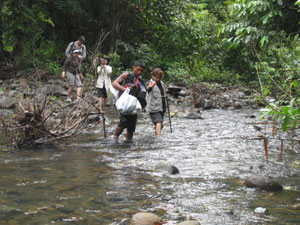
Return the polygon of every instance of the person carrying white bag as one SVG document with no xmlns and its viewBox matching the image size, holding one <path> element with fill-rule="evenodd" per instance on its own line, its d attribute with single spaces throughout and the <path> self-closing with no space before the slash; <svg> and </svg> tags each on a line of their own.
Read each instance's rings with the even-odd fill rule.
<svg viewBox="0 0 300 225">
<path fill-rule="evenodd" d="M 133 137 L 135 131 L 137 120 L 137 114 L 140 110 L 146 106 L 146 88 L 145 84 L 141 78 L 141 75 L 145 68 L 145 64 L 142 62 L 135 62 L 133 68 L 133 72 L 125 72 L 120 75 L 114 82 L 113 80 L 112 86 L 117 90 L 119 90 L 119 97 L 116 103 L 116 107 L 120 114 L 120 121 L 115 131 L 114 138 L 115 142 L 117 142 L 119 137 L 122 133 L 125 128 L 127 129 L 126 137 L 126 141 L 131 141 Z"/>
</svg>

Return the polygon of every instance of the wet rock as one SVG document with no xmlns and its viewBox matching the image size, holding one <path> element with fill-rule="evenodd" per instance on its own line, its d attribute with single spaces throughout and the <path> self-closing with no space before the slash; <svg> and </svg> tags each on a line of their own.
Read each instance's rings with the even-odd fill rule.
<svg viewBox="0 0 300 225">
<path fill-rule="evenodd" d="M 197 221 L 191 220 L 187 220 L 189 221 L 185 221 L 178 224 L 176 225 L 199 225 L 201 224 Z"/>
<path fill-rule="evenodd" d="M 187 117 L 189 113 L 180 111 L 177 111 L 174 115 L 179 118 L 186 118 Z"/>
<path fill-rule="evenodd" d="M 12 109 L 16 107 L 16 102 L 13 98 L 7 97 L 3 96 L 5 97 L 0 98 L 0 108 L 3 109 Z"/>
<path fill-rule="evenodd" d="M 66 90 L 62 87 L 60 86 L 55 87 L 57 88 L 53 88 L 53 92 L 52 92 L 54 96 L 67 96 L 67 90 Z"/>
<path fill-rule="evenodd" d="M 98 122 L 100 120 L 100 116 L 98 115 L 90 115 L 89 117 L 88 115 L 87 122 L 88 123 L 90 124 Z"/>
<path fill-rule="evenodd" d="M 147 213 L 147 212 L 145 213 L 138 213 L 134 214 L 131 221 L 131 225 L 161 225 L 164 223 L 161 220 L 161 218 L 152 213 Z"/>
<path fill-rule="evenodd" d="M 12 90 L 7 93 L 8 97 L 12 97 L 10 98 L 14 97 L 16 97 L 21 94 L 17 91 L 13 90 Z"/>
<path fill-rule="evenodd" d="M 184 117 L 187 119 L 204 119 L 202 118 L 200 113 L 192 112 L 190 113 L 186 116 Z"/>
<path fill-rule="evenodd" d="M 179 97 L 180 96 L 184 96 L 183 97 L 188 95 L 187 91 L 182 89 L 178 92 Z"/>
<path fill-rule="evenodd" d="M 233 105 L 234 109 L 239 109 L 243 108 L 243 104 L 242 101 L 237 100 L 233 102 Z"/>
<path fill-rule="evenodd" d="M 297 204 L 296 204 L 289 206 L 290 209 L 299 210 L 300 210 L 300 203 L 299 203 Z"/>
<path fill-rule="evenodd" d="M 211 100 L 207 100 L 209 99 L 202 98 L 200 102 L 200 105 L 198 105 L 204 109 L 209 109 L 213 108 L 213 101 Z"/>
<path fill-rule="evenodd" d="M 261 176 L 253 176 L 244 181 L 243 185 L 250 188 L 258 188 L 262 190 L 270 191 L 274 191 L 275 192 L 280 191 L 283 189 L 282 185 L 277 182 L 274 180 L 270 178 Z"/>
<path fill-rule="evenodd" d="M 177 86 L 173 84 L 169 84 L 168 89 L 167 93 L 168 92 L 171 96 L 172 95 L 176 97 L 180 95 L 179 94 L 182 89 L 182 88 Z"/>
<path fill-rule="evenodd" d="M 254 213 L 257 214 L 267 214 L 268 213 L 268 209 L 261 207 L 257 207 L 256 209 L 255 207 Z"/>
<path fill-rule="evenodd" d="M 166 162 L 162 161 L 160 162 L 158 162 L 155 166 L 155 170 L 161 171 L 165 171 L 171 174 L 178 174 L 179 172 L 178 168 Z"/>
</svg>

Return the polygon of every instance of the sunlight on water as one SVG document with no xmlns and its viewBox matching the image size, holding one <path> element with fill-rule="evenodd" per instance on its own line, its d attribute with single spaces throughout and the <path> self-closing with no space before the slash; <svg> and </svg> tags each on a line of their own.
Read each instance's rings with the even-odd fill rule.
<svg viewBox="0 0 300 225">
<path fill-rule="evenodd" d="M 199 220 L 202 224 L 300 224 L 300 216 L 299 209 L 292 209 L 293 205 L 300 204 L 300 172 L 296 162 L 300 161 L 299 148 L 294 153 L 289 150 L 284 151 L 284 161 L 279 161 L 279 143 L 271 142 L 269 161 L 265 160 L 262 141 L 247 141 L 244 137 L 260 134 L 249 124 L 258 120 L 248 118 L 257 112 L 244 110 L 238 111 L 211 110 L 203 112 L 203 120 L 193 120 L 172 118 L 173 133 L 170 133 L 169 123 L 165 124 L 162 139 L 153 138 L 154 128 L 146 114 L 139 120 L 133 144 L 124 143 L 122 137 L 119 144 L 111 145 L 109 138 L 104 139 L 101 127 L 79 137 L 65 141 L 55 148 L 44 147 L 39 149 L 16 152 L 0 151 L 0 169 L 1 173 L 0 188 L 0 224 L 126 224 L 134 213 L 142 211 L 154 212 L 172 225 L 189 217 Z M 286 187 L 284 191 L 275 194 L 242 187 L 243 180 L 251 175 L 272 176 Z M 169 175 L 153 169 L 159 161 L 165 161 L 177 167 L 181 172 L 176 175 Z M 257 207 L 268 208 L 268 214 L 257 216 L 254 212 Z M 112 135 L 117 121 L 111 116 L 112 125 L 107 127 L 108 135 Z"/>
</svg>

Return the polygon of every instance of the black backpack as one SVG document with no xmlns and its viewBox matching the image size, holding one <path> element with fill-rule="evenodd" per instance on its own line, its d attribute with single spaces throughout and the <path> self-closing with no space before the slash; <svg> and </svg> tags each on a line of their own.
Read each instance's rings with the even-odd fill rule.
<svg viewBox="0 0 300 225">
<path fill-rule="evenodd" d="M 130 91 L 129 94 L 135 96 L 138 100 L 143 108 L 145 108 L 147 103 L 146 100 L 146 88 L 145 84 L 143 80 L 139 78 L 137 79 L 135 75 L 133 73 L 129 73 L 129 74 L 125 81 L 123 81 L 122 86 L 125 86 L 130 87 Z M 120 97 L 123 92 L 120 91 L 119 94 Z"/>
</svg>

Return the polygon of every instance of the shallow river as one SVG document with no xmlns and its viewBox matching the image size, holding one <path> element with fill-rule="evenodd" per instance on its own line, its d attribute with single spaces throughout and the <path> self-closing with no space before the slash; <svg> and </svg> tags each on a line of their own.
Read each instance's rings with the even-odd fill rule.
<svg viewBox="0 0 300 225">
<path fill-rule="evenodd" d="M 66 224 L 115 225 L 126 224 L 134 213 L 143 211 L 152 212 L 162 217 L 166 224 L 175 224 L 188 218 L 197 219 L 203 225 L 222 224 L 300 224 L 300 210 L 292 209 L 292 205 L 300 204 L 300 153 L 299 146 L 296 146 L 294 153 L 287 145 L 284 151 L 283 160 L 279 160 L 280 143 L 275 141 L 271 142 L 268 163 L 265 158 L 262 141 L 249 141 L 244 138 L 260 134 L 250 123 L 258 122 L 257 118 L 251 119 L 249 115 L 258 115 L 255 111 L 242 110 L 238 111 L 211 110 L 203 112 L 203 120 L 193 120 L 178 118 L 172 118 L 173 133 L 170 133 L 169 124 L 165 124 L 162 140 L 158 140 L 153 137 L 153 127 L 147 115 L 141 115 L 133 143 L 125 143 L 122 135 L 119 144 L 111 145 L 109 139 L 103 138 L 102 128 L 92 130 L 88 133 L 62 143 L 55 147 L 45 147 L 34 150 L 8 152 L 3 148 L 0 152 L 0 224 Z M 277 193 L 271 193 L 243 187 L 242 181 L 252 175 L 271 176 L 284 186 L 284 191 Z M 158 171 L 154 171 L 154 166 L 160 161 L 165 161 L 177 167 L 181 172 L 176 175 L 171 175 Z M 115 115 L 108 115 L 107 133 L 111 135 L 116 125 Z M 261 215 L 253 213 L 258 206 L 268 209 L 268 213 Z"/>
</svg>

